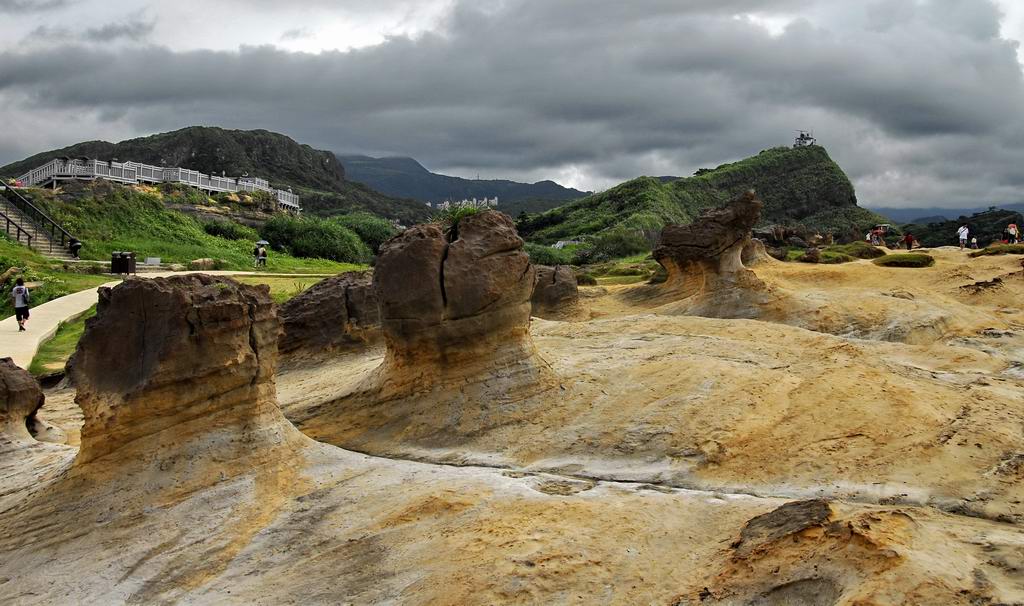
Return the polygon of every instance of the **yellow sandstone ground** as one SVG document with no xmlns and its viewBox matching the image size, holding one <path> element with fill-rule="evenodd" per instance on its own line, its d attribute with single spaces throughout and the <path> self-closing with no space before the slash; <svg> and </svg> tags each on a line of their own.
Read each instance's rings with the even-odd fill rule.
<svg viewBox="0 0 1024 606">
<path fill-rule="evenodd" d="M 759 321 L 679 316 L 680 303 L 647 284 L 585 292 L 586 321 L 532 321 L 532 341 L 559 381 L 541 394 L 478 401 L 458 389 L 432 401 L 368 402 L 351 393 L 381 363 L 383 351 L 354 354 L 277 375 L 277 394 L 286 417 L 322 444 L 297 435 L 282 421 L 287 454 L 207 461 L 218 435 L 197 430 L 167 471 L 189 470 L 180 486 L 144 469 L 129 477 L 73 477 L 74 447 L 42 444 L 0 453 L 0 601 L 7 603 L 91 603 L 734 604 L 1024 604 L 1024 278 L 1018 256 L 970 258 L 956 249 L 937 249 L 934 268 L 884 269 L 865 261 L 835 266 L 764 263 L 754 269 L 773 294 Z M 67 391 L 50 394 L 40 417 L 63 428 L 75 444 L 81 419 Z M 786 502 L 818 497 L 834 500 L 817 518 L 783 513 Z M 1002 286 L 973 294 L 973 284 L 998 277 Z"/>
</svg>

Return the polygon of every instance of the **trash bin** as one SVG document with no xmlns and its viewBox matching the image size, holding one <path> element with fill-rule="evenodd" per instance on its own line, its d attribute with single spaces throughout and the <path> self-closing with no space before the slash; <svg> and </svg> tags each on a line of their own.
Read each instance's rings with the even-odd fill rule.
<svg viewBox="0 0 1024 606">
<path fill-rule="evenodd" d="M 124 251 L 114 251 L 111 256 L 111 273 L 123 275 L 136 273 L 136 260 L 134 252 Z"/>
</svg>

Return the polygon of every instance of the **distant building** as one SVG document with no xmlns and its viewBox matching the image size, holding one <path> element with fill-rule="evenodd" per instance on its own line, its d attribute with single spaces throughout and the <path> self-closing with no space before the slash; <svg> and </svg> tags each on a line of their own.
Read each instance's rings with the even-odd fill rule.
<svg viewBox="0 0 1024 606">
<path fill-rule="evenodd" d="M 805 131 L 798 131 L 798 135 L 796 139 L 794 144 L 794 148 L 797 148 L 811 146 L 816 144 L 816 140 L 811 132 Z"/>
<path fill-rule="evenodd" d="M 444 211 L 455 209 L 468 208 L 482 209 L 497 208 L 499 204 L 498 197 L 478 199 L 475 197 L 471 199 L 465 199 L 458 201 L 445 201 L 437 204 L 437 210 Z"/>
</svg>

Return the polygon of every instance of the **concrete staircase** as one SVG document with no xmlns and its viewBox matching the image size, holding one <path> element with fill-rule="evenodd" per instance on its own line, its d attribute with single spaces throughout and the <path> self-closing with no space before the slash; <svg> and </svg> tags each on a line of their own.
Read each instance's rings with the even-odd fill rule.
<svg viewBox="0 0 1024 606">
<path fill-rule="evenodd" d="M 15 192 L 8 188 L 0 190 L 0 228 L 13 240 L 27 246 L 45 256 L 56 259 L 65 260 L 73 259 L 67 248 L 68 234 L 47 216 L 31 206 L 27 207 L 36 216 L 32 217 L 24 210 L 25 202 L 14 199 Z M 61 242 L 62 235 L 65 243 Z"/>
</svg>

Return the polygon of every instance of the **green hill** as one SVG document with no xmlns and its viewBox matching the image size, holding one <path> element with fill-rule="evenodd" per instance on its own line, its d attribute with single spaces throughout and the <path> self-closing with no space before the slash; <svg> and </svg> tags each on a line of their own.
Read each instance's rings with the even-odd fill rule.
<svg viewBox="0 0 1024 606">
<path fill-rule="evenodd" d="M 649 233 L 669 224 L 683 224 L 691 222 L 705 209 L 722 205 L 747 189 L 754 189 L 765 202 L 762 224 L 802 225 L 810 229 L 831 232 L 841 237 L 858 238 L 875 222 L 885 222 L 884 218 L 858 206 L 852 183 L 822 146 L 799 148 L 773 148 L 747 159 L 710 170 L 701 170 L 693 177 L 670 180 L 648 177 L 637 178 L 611 189 L 519 221 L 519 231 L 532 241 L 545 243 L 591 235 L 614 228 L 641 230 Z"/>
<path fill-rule="evenodd" d="M 89 141 L 41 153 L 0 168 L 0 177 L 16 177 L 56 157 L 85 157 L 106 160 L 115 159 L 167 166 L 178 166 L 207 173 L 237 176 L 245 174 L 260 176 L 269 180 L 273 186 L 281 188 L 292 187 L 303 199 L 303 205 L 307 212 L 326 215 L 364 211 L 411 224 L 429 218 L 429 213 L 423 204 L 410 200 L 393 198 L 346 179 L 344 169 L 332 153 L 301 144 L 284 135 L 263 130 L 246 131 L 194 126 L 170 132 L 113 143 L 102 141 Z"/>
<path fill-rule="evenodd" d="M 930 247 L 949 245 L 958 245 L 957 230 L 960 225 L 967 224 L 972 237 L 977 237 L 979 246 L 985 247 L 991 243 L 1000 241 L 1003 231 L 1009 224 L 1014 223 L 1019 226 L 1024 225 L 1024 216 L 1018 211 L 993 208 L 988 210 L 974 214 L 968 217 L 962 216 L 955 220 L 948 220 L 926 224 L 907 224 L 902 227 L 903 233 L 911 233 L 923 246 Z"/>
</svg>

